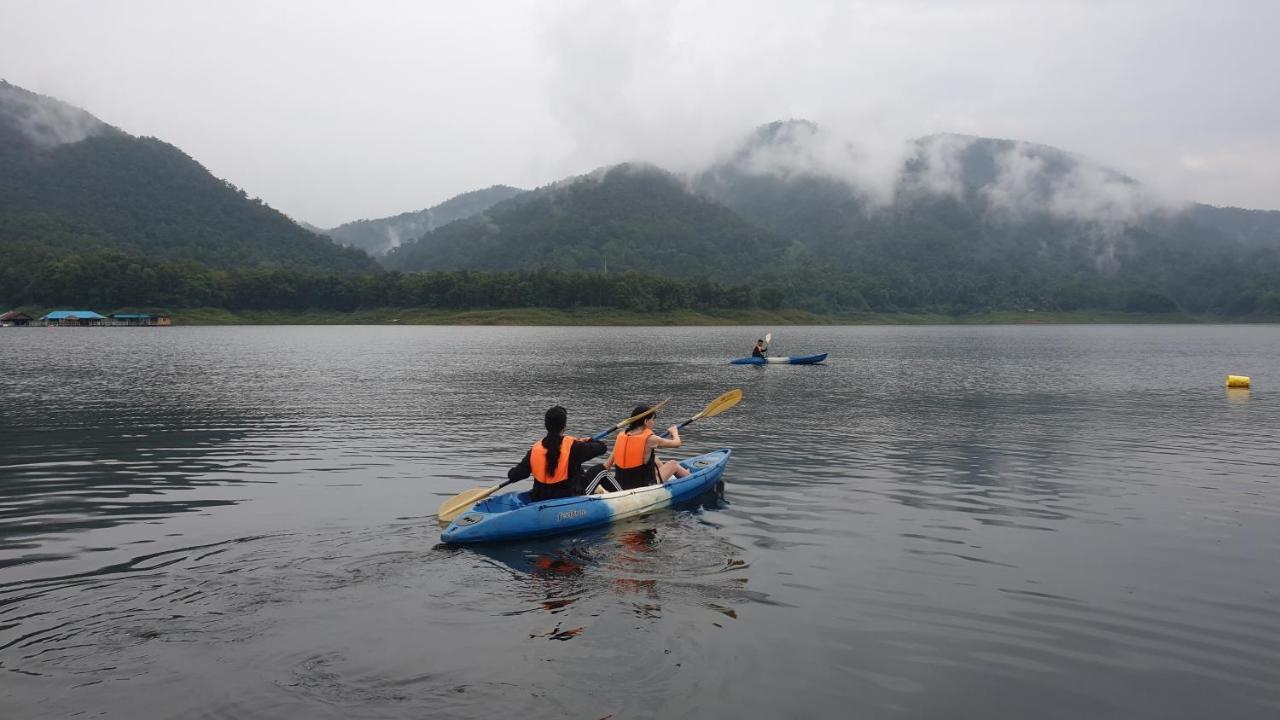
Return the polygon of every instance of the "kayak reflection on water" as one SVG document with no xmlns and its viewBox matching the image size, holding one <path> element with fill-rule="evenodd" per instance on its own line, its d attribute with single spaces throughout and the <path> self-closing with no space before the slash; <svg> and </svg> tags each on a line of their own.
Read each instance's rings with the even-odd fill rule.
<svg viewBox="0 0 1280 720">
<path fill-rule="evenodd" d="M 649 602 L 659 600 L 662 581 L 651 576 L 669 574 L 672 563 L 679 563 L 680 558 L 665 554 L 659 550 L 659 528 L 649 527 L 624 530 L 604 528 L 579 534 L 569 541 L 537 540 L 524 544 L 488 544 L 472 546 L 467 550 L 494 561 L 498 565 L 512 572 L 512 579 L 520 582 L 520 594 L 536 604 L 531 610 L 539 609 L 556 615 L 584 597 L 606 591 L 610 595 L 629 598 L 642 594 Z M 745 565 L 730 556 L 709 570 L 715 574 Z M 684 541 L 668 540 L 672 544 L 684 547 Z M 523 614 L 529 610 L 521 610 L 510 614 Z"/>
</svg>

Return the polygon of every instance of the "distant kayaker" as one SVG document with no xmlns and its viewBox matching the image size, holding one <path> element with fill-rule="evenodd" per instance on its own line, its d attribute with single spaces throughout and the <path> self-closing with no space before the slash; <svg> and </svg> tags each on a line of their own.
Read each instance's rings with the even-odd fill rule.
<svg viewBox="0 0 1280 720">
<path fill-rule="evenodd" d="M 555 406 L 545 412 L 544 421 L 547 435 L 535 444 L 519 463 L 508 471 L 508 480 L 514 482 L 533 476 L 534 486 L 531 495 L 532 500 L 540 500 L 581 495 L 584 485 L 582 463 L 605 453 L 608 449 L 604 442 L 587 438 L 578 439 L 564 433 L 567 423 L 567 410 L 560 406 Z M 599 471 L 595 468 L 592 475 Z"/>
<path fill-rule="evenodd" d="M 757 339 L 751 354 L 754 357 L 766 357 L 766 347 L 763 339 Z"/>
<path fill-rule="evenodd" d="M 648 413 L 645 417 L 632 422 L 625 431 L 617 436 L 612 455 L 603 463 L 606 469 L 615 468 L 615 477 L 622 489 L 632 489 L 666 481 L 672 477 L 685 477 L 691 472 L 674 460 L 662 462 L 655 453 L 657 448 L 681 448 L 681 441 L 677 426 L 673 425 L 666 429 L 671 438 L 663 438 L 653 432 L 656 414 L 651 412 L 648 406 L 641 405 L 633 409 L 632 416 Z"/>
</svg>

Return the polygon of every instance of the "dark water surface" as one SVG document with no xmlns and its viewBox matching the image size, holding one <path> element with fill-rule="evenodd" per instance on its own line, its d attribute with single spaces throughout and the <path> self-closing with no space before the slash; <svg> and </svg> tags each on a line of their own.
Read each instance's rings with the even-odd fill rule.
<svg viewBox="0 0 1280 720">
<path fill-rule="evenodd" d="M 1280 327 L 1071 327 L 773 328 L 777 353 L 832 352 L 825 367 L 729 367 L 766 328 L 336 328 L 0 329 L 0 714 L 5 718 L 420 718 L 424 717 L 739 718 L 1280 718 Z M 540 433 L 541 412 L 555 402 L 568 406 L 572 431 L 591 433 L 623 418 L 634 403 L 673 396 L 667 420 L 689 415 L 735 385 L 746 393 L 739 408 L 686 429 L 684 454 L 733 446 L 723 500 L 562 539 L 475 549 L 441 547 L 434 509 L 455 492 L 498 480 Z M 1226 373 L 1253 375 L 1253 391 L 1226 391 Z"/>
</svg>

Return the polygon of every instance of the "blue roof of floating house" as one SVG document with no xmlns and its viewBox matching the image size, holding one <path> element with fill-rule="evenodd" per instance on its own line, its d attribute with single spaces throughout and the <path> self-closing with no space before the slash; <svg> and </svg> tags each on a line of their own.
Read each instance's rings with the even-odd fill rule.
<svg viewBox="0 0 1280 720">
<path fill-rule="evenodd" d="M 52 311 L 40 319 L 43 320 L 54 320 L 52 321 L 67 319 L 106 319 L 105 317 L 93 311 L 85 310 L 60 310 Z"/>
<path fill-rule="evenodd" d="M 145 313 L 112 313 L 110 317 L 119 320 L 132 320 L 130 319 L 142 320 L 151 319 L 152 315 Z"/>
</svg>

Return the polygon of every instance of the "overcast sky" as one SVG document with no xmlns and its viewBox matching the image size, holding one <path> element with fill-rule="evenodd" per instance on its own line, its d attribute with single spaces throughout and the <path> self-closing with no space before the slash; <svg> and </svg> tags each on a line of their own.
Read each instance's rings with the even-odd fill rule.
<svg viewBox="0 0 1280 720">
<path fill-rule="evenodd" d="M 924 133 L 952 132 L 1044 142 L 1128 172 L 1171 199 L 1280 210 L 1280 0 L 1134 0 L 1058 2 L 1027 0 L 885 0 L 881 2 L 713 1 L 378 2 L 0 0 L 0 79 L 67 101 L 132 134 L 156 136 L 181 148 L 216 174 L 299 220 L 327 226 L 429 207 L 459 193 L 495 184 L 532 187 L 623 160 L 649 160 L 678 171 L 706 162 L 756 125 L 778 119 L 807 117 L 875 152 Z"/>
</svg>

